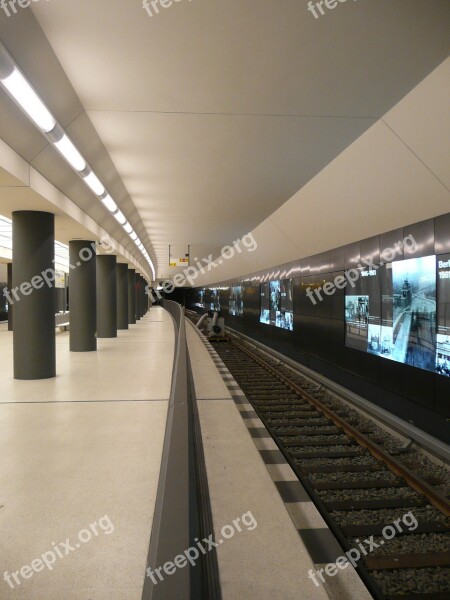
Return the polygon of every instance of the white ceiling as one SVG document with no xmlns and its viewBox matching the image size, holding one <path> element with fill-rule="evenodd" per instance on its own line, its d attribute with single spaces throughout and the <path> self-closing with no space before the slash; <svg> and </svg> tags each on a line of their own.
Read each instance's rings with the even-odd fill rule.
<svg viewBox="0 0 450 600">
<path fill-rule="evenodd" d="M 52 99 L 66 115 L 64 124 L 80 145 L 89 147 L 95 162 L 95 149 L 90 142 L 90 120 L 111 158 L 123 186 L 122 194 L 130 212 L 135 208 L 152 243 L 160 275 L 166 274 L 169 244 L 190 244 L 204 255 L 216 251 L 264 221 L 377 121 L 442 61 L 448 54 L 449 0 L 365 0 L 343 3 L 316 21 L 303 0 L 181 0 L 149 19 L 140 0 L 57 0 L 33 3 L 33 12 L 79 99 L 63 106 L 60 94 Z M 8 20 L 9 43 L 27 47 L 27 31 L 33 24 L 22 15 L 23 25 L 12 35 L 13 19 Z M 43 172 L 54 159 L 53 153 L 36 145 L 34 166 Z M 37 55 L 34 59 L 34 77 L 41 90 L 46 90 L 45 71 Z M 66 173 L 52 174 L 59 189 L 78 194 Z"/>
<path fill-rule="evenodd" d="M 211 272 L 198 276 L 196 285 L 214 284 L 338 248 L 352 242 L 411 225 L 450 212 L 450 83 L 450 57 L 339 156 L 334 160 L 287 202 L 264 221 L 252 233 L 258 248 L 251 252 L 236 253 L 233 259 L 225 261 Z"/>
</svg>

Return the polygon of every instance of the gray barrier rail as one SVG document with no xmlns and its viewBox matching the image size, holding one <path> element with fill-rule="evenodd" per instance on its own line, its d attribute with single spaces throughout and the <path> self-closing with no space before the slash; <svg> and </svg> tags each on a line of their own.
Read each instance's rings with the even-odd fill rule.
<svg viewBox="0 0 450 600">
<path fill-rule="evenodd" d="M 58 328 L 66 328 L 71 325 L 70 324 L 70 313 L 69 311 L 65 312 L 55 313 L 55 327 Z"/>
<path fill-rule="evenodd" d="M 209 598 L 216 600 L 221 598 L 216 555 L 211 552 L 206 556 L 200 556 L 194 566 L 180 557 L 196 545 L 195 541 L 214 532 L 213 528 L 203 451 L 195 400 L 186 341 L 184 310 L 176 302 L 165 300 L 161 304 L 173 316 L 176 332 L 175 359 L 158 488 L 142 600 L 197 600 Z M 173 564 L 176 558 L 179 564 L 166 570 L 160 568 L 169 563 Z M 159 568 L 160 576 L 155 572 Z"/>
</svg>

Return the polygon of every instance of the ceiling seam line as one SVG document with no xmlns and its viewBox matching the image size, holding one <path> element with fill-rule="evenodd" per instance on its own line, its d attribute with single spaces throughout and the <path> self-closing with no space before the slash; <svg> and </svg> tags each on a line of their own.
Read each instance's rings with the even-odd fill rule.
<svg viewBox="0 0 450 600">
<path fill-rule="evenodd" d="M 302 114 L 260 113 L 237 113 L 215 112 L 176 111 L 137 110 L 98 109 L 92 109 L 86 108 L 85 113 L 109 113 L 132 114 L 178 115 L 207 116 L 237 116 L 260 117 L 283 118 L 303 118 L 326 119 L 371 120 L 379 120 L 382 116 L 358 116 L 336 115 L 316 115 Z"/>
<path fill-rule="evenodd" d="M 87 115 L 88 117 L 86 109 L 83 107 L 82 107 L 80 112 L 71 120 L 66 124 L 64 125 L 64 129 L 68 128 L 69 127 L 84 113 L 86 113 L 86 117 Z"/>
<path fill-rule="evenodd" d="M 432 175 L 449 193 L 450 190 L 444 182 L 440 178 L 424 161 L 400 136 L 383 118 L 381 120 L 384 124 L 391 132 L 416 158 Z"/>
<path fill-rule="evenodd" d="M 28 162 L 29 166 L 32 166 L 32 162 L 35 161 L 40 154 L 49 147 L 53 147 L 52 146 L 48 141 L 49 140 L 45 140 L 46 143 L 45 146 L 40 149 Z M 86 112 L 84 108 L 82 108 L 80 112 L 70 121 L 65 125 L 64 126 L 64 131 L 68 127 L 85 112 Z"/>
<path fill-rule="evenodd" d="M 289 240 L 298 251 L 302 251 L 301 250 L 291 237 L 285 232 L 280 227 L 273 218 L 273 213 L 272 215 L 268 217 L 268 219 L 278 230 L 281 234 Z"/>
</svg>

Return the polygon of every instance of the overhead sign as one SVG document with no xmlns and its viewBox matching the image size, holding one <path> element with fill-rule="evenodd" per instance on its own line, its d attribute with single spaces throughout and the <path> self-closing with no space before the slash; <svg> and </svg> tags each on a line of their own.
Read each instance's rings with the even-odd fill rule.
<svg viewBox="0 0 450 600">
<path fill-rule="evenodd" d="M 189 262 L 190 246 L 169 246 L 169 267 L 182 267 L 189 266 Z"/>
<path fill-rule="evenodd" d="M 188 266 L 189 264 L 189 258 L 181 258 L 175 259 L 172 257 L 171 259 L 170 266 L 173 267 Z"/>
</svg>

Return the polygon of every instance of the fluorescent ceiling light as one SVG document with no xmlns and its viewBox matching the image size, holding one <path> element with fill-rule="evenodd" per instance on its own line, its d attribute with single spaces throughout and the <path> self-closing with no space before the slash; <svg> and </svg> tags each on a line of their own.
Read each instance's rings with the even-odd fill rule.
<svg viewBox="0 0 450 600">
<path fill-rule="evenodd" d="M 85 182 L 96 195 L 100 196 L 104 194 L 105 190 L 104 186 L 102 184 L 97 177 L 94 172 L 91 172 L 88 176 L 84 178 Z"/>
<path fill-rule="evenodd" d="M 36 93 L 16 67 L 9 76 L 2 80 L 3 84 L 16 101 L 28 115 L 43 132 L 47 133 L 54 129 L 56 122 L 52 115 L 40 99 Z"/>
<path fill-rule="evenodd" d="M 108 195 L 106 197 L 102 199 L 102 201 L 105 206 L 111 213 L 115 213 L 118 209 L 118 208 L 115 202 L 111 197 L 112 196 Z"/>
<path fill-rule="evenodd" d="M 86 162 L 82 156 L 68 137 L 64 134 L 60 141 L 54 143 L 58 150 L 75 170 L 79 172 L 83 171 L 86 167 Z"/>
<path fill-rule="evenodd" d="M 53 135 L 48 135 L 56 148 L 74 170 L 78 172 L 90 189 L 99 197 L 105 195 L 105 188 L 94 172 L 92 172 L 84 158 L 45 105 L 20 71 L 14 64 L 8 52 L 0 41 L 0 81 L 12 97 L 43 133 L 50 134 L 53 130 Z M 155 270 L 147 251 L 123 213 L 118 209 L 117 205 L 110 195 L 106 194 L 104 198 L 100 198 L 107 210 L 111 212 L 137 246 L 150 266 L 155 278 Z M 57 141 L 53 140 L 62 133 L 62 137 Z M 89 171 L 88 175 L 84 177 L 84 171 Z"/>
<path fill-rule="evenodd" d="M 126 218 L 123 213 L 119 210 L 114 215 L 114 216 L 118 222 L 122 225 L 123 225 L 127 222 Z"/>
</svg>

